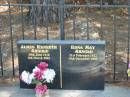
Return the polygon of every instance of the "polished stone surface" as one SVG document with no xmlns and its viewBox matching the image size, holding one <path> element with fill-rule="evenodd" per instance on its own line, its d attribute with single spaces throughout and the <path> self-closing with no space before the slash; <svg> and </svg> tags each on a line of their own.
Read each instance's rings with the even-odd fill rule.
<svg viewBox="0 0 130 97">
<path fill-rule="evenodd" d="M 104 81 L 105 53 L 105 41 L 100 41 L 88 40 L 90 41 L 84 40 L 85 41 L 79 40 L 75 41 L 71 40 L 66 40 L 62 41 L 56 40 L 49 40 L 45 42 L 44 40 L 34 40 L 36 41 L 30 40 L 20 40 L 18 43 L 19 70 L 20 74 L 19 75 L 25 70 L 31 72 L 34 67 L 41 62 L 45 62 L 48 63 L 49 67 L 50 68 L 55 70 L 56 74 L 56 76 L 54 80 L 52 85 L 49 86 L 50 89 L 60 89 L 75 90 L 103 90 L 104 88 Z M 20 87 L 23 88 L 34 88 L 34 86 L 25 84 L 24 82 L 20 80 Z"/>
</svg>

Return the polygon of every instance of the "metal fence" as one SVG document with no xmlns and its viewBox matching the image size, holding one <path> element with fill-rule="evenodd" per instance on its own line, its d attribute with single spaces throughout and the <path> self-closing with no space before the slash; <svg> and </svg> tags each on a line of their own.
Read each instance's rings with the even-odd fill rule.
<svg viewBox="0 0 130 97">
<path fill-rule="evenodd" d="M 0 69 L 1 77 L 8 77 L 12 76 L 14 77 L 18 75 L 17 49 L 16 42 L 21 39 L 45 39 L 50 40 L 48 39 L 69 40 L 69 39 L 74 40 L 84 39 L 91 40 L 106 40 L 106 81 L 128 81 L 129 79 L 127 75 L 127 71 L 129 62 L 129 55 L 130 47 L 129 43 L 130 39 L 130 18 L 129 11 L 130 5 L 111 5 L 101 2 L 97 4 L 92 4 L 86 2 L 82 4 L 75 2 L 69 4 L 64 2 L 64 0 L 49 0 L 52 1 L 56 1 L 53 3 L 48 0 L 44 0 L 47 2 L 37 3 L 36 2 L 29 4 L 25 4 L 21 1 L 22 2 L 13 4 L 9 2 L 6 4 L 0 4 L 0 7 L 4 9 L 0 13 Z"/>
</svg>

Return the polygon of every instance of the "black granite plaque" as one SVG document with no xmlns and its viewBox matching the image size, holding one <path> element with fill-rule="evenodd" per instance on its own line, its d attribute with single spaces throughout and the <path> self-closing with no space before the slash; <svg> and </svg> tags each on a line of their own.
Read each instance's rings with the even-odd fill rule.
<svg viewBox="0 0 130 97">
<path fill-rule="evenodd" d="M 54 80 L 53 84 L 49 84 L 49 88 L 54 89 L 64 89 L 83 90 L 103 90 L 104 88 L 104 72 L 105 52 L 105 42 L 103 41 L 83 41 L 79 40 L 75 41 L 70 41 L 64 40 L 66 41 L 50 40 L 46 40 L 48 41 L 42 40 L 20 40 L 22 41 L 18 41 L 18 47 L 19 67 L 19 73 L 22 74 L 20 73 L 24 70 L 26 70 L 31 72 L 34 67 L 40 62 L 43 61 L 48 63 L 50 68 L 54 69 L 56 72 L 56 76 Z M 31 85 L 28 85 L 20 81 L 20 87 L 23 88 L 32 88 L 35 86 Z"/>
</svg>

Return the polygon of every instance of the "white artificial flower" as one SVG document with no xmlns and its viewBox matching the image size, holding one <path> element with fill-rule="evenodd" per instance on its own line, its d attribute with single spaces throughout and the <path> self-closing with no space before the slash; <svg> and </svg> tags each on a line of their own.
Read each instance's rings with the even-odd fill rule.
<svg viewBox="0 0 130 97">
<path fill-rule="evenodd" d="M 41 71 L 40 70 L 36 65 L 34 69 L 33 68 L 33 73 L 37 71 Z"/>
<path fill-rule="evenodd" d="M 32 81 L 35 77 L 34 78 L 34 73 L 32 73 L 29 75 L 29 79 Z"/>
<path fill-rule="evenodd" d="M 31 84 L 32 80 L 31 76 L 30 78 L 30 73 L 26 71 L 23 71 L 21 75 L 21 77 L 22 81 L 23 81 L 28 84 Z"/>
<path fill-rule="evenodd" d="M 44 79 L 49 83 L 53 82 L 53 80 L 56 74 L 54 70 L 52 69 L 46 69 L 48 70 L 44 71 L 44 75 L 41 77 Z"/>
</svg>

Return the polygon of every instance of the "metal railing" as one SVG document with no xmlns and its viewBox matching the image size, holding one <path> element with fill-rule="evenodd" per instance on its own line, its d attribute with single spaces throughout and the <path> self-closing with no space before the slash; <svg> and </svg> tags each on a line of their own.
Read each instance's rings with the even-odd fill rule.
<svg viewBox="0 0 130 97">
<path fill-rule="evenodd" d="M 127 75 L 127 71 L 129 62 L 130 44 L 129 46 L 130 36 L 130 10 L 128 10 L 130 7 L 129 5 L 103 5 L 103 3 L 91 5 L 90 3 L 82 4 L 83 5 L 69 4 L 65 4 L 64 0 L 59 0 L 61 1 L 57 4 L 49 4 L 49 2 L 48 2 L 41 4 L 23 4 L 22 2 L 17 4 L 11 4 L 9 1 L 8 4 L 0 4 L 0 7 L 8 7 L 6 11 L 4 12 L 0 12 L 0 29 L 1 27 L 0 34 L 0 70 L 1 76 L 10 76 L 11 71 L 12 73 L 11 75 L 15 77 L 17 75 L 16 73 L 18 66 L 14 66 L 19 63 L 15 62 L 17 59 L 17 54 L 16 41 L 20 39 L 48 39 L 46 40 L 53 39 L 61 39 L 59 40 L 72 39 L 74 40 L 79 39 L 94 39 L 92 38 L 91 38 L 91 34 L 93 35 L 98 34 L 100 38 L 97 39 L 108 41 L 107 42 L 106 54 L 111 60 L 109 64 L 106 60 L 106 64 L 111 68 L 107 70 L 109 71 L 110 69 L 110 78 L 115 81 L 119 79 L 119 81 L 125 80 L 128 81 L 129 79 Z M 125 44 L 125 48 L 121 47 L 121 48 L 125 49 L 126 54 L 125 61 L 121 61 L 123 64 L 120 68 L 121 70 L 117 71 L 117 69 L 120 63 L 120 59 L 118 61 L 118 57 L 122 57 L 123 55 L 124 50 L 122 51 L 122 49 L 118 51 L 118 41 L 120 40 L 121 43 Z M 125 27 L 121 29 L 124 29 L 124 34 L 120 33 L 122 38 L 123 38 L 123 43 L 121 40 L 117 38 L 120 32 L 118 25 L 119 21 L 118 22 L 118 18 L 123 18 L 121 19 L 121 23 L 125 21 L 125 23 L 121 25 L 128 25 Z M 121 10 L 121 14 L 124 14 L 123 16 L 119 16 L 117 13 Z M 93 33 L 94 34 L 91 33 L 95 31 L 91 29 L 97 29 L 100 31 Z M 42 10 L 39 14 L 38 12 L 37 14 L 38 8 L 41 8 L 38 10 Z M 9 65 L 10 68 L 6 70 L 5 67 Z M 14 12 L 15 8 L 16 8 L 18 12 L 16 13 Z M 58 15 L 58 19 L 57 21 L 53 21 L 55 18 L 56 20 Z M 120 55 L 116 54 L 120 52 L 123 52 Z M 122 11 L 126 10 L 126 11 L 125 15 Z M 122 69 L 122 67 L 126 68 L 122 71 L 121 67 Z M 6 74 L 6 73 L 9 69 L 10 72 Z M 94 19 L 98 18 L 99 20 L 97 21 Z M 7 48 L 3 46 L 7 45 L 8 45 Z M 106 36 L 110 34 L 112 34 L 108 37 Z M 105 13 L 106 10 L 109 13 Z M 96 15 L 100 15 L 97 18 Z M 109 18 L 111 22 L 110 24 L 109 22 Z M 98 27 L 94 25 L 99 25 L 99 27 Z M 119 78 L 120 77 L 125 77 L 123 78 Z M 108 17 L 108 19 L 104 20 Z M 6 62 L 9 60 L 7 64 Z M 111 46 L 111 48 L 108 47 Z M 67 10 L 70 9 L 69 11 Z M 43 15 L 42 13 L 43 10 Z M 53 11 L 55 12 L 50 12 Z M 94 23 L 96 22 L 97 24 Z M 21 27 L 16 27 L 19 26 Z M 68 27 L 71 26 L 70 28 Z M 104 27 L 107 26 L 106 28 Z M 108 31 L 110 30 L 111 32 Z M 114 38 L 109 38 L 112 37 Z M 5 50 L 8 49 L 10 50 Z"/>
</svg>

